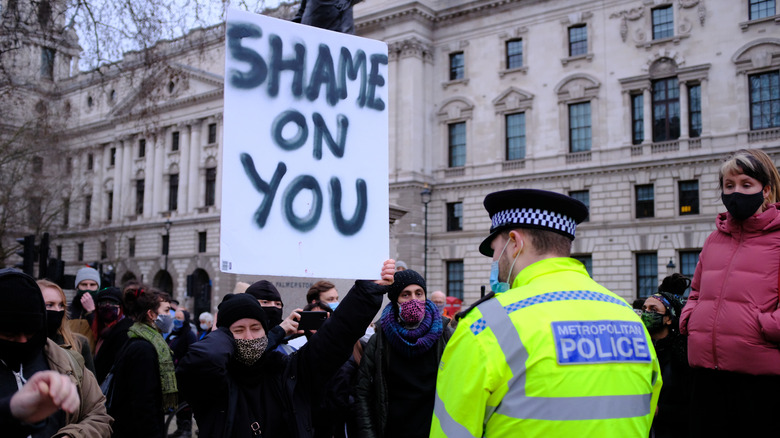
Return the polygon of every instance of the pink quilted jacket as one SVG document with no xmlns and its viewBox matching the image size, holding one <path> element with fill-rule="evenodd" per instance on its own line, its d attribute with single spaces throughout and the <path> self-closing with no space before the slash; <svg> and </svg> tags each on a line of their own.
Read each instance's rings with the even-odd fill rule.
<svg viewBox="0 0 780 438">
<path fill-rule="evenodd" d="M 716 229 L 706 240 L 694 276 L 690 297 L 681 315 L 680 332 L 688 336 L 688 353 L 690 366 L 732 371 L 756 375 L 768 374 L 780 376 L 780 311 L 778 307 L 778 276 L 780 272 L 780 203 L 771 205 L 765 212 L 740 222 L 736 221 L 727 213 L 719 214 L 716 221 Z"/>
</svg>

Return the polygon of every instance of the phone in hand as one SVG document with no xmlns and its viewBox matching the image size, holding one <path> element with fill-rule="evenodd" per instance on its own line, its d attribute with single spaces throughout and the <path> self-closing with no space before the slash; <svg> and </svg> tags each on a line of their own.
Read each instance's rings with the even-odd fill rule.
<svg viewBox="0 0 780 438">
<path fill-rule="evenodd" d="M 299 321 L 299 330 L 306 330 L 310 331 L 319 329 L 328 317 L 328 313 L 323 311 L 300 311 L 301 317 Z"/>
</svg>

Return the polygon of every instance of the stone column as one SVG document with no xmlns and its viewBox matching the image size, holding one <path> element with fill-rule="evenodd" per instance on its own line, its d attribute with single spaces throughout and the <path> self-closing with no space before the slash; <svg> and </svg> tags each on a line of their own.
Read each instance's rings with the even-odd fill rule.
<svg viewBox="0 0 780 438">
<path fill-rule="evenodd" d="M 652 143 L 653 134 L 652 125 L 653 114 L 652 113 L 652 96 L 651 91 L 649 87 L 643 89 L 643 121 L 644 137 L 643 144 Z"/>
<path fill-rule="evenodd" d="M 143 217 L 148 218 L 152 217 L 152 211 L 154 202 L 153 197 L 155 187 L 153 186 L 155 165 L 154 158 L 154 145 L 156 141 L 156 134 L 147 135 L 146 137 L 145 164 L 145 169 L 144 173 L 145 177 L 144 197 L 143 206 Z"/>
<path fill-rule="evenodd" d="M 202 146 L 201 141 L 201 133 L 203 126 L 202 120 L 198 119 L 192 123 L 192 134 L 190 146 L 189 174 L 188 187 L 188 212 L 197 212 L 198 207 L 203 205 L 199 197 L 201 182 L 199 177 L 200 155 Z"/>
<path fill-rule="evenodd" d="M 116 147 L 116 157 L 114 165 L 114 173 L 113 196 L 114 196 L 112 214 L 112 221 L 120 221 L 122 217 L 122 213 L 120 206 L 124 204 L 122 196 L 122 188 L 127 186 L 129 183 L 124 179 L 123 172 L 123 165 L 124 161 L 123 156 L 123 141 L 114 142 L 114 147 Z"/>
<path fill-rule="evenodd" d="M 680 122 L 680 139 L 689 139 L 689 115 L 690 111 L 688 89 L 687 82 L 684 81 L 680 81 L 679 86 Z"/>
<path fill-rule="evenodd" d="M 180 150 L 179 173 L 179 186 L 178 211 L 181 213 L 185 213 L 189 211 L 190 202 L 188 196 L 189 168 L 190 151 L 192 146 L 191 143 L 190 126 L 185 124 L 180 124 L 178 128 L 180 132 Z"/>
<path fill-rule="evenodd" d="M 105 162 L 104 158 L 106 155 L 104 147 L 100 147 L 96 151 L 93 157 L 93 181 L 92 185 L 93 189 L 93 194 L 91 210 L 92 223 L 101 224 L 106 220 L 106 212 L 103 206 L 105 205 L 104 175 L 105 169 Z"/>
<path fill-rule="evenodd" d="M 153 175 L 153 185 L 147 189 L 152 189 L 153 201 L 152 216 L 156 218 L 163 211 L 167 211 L 167 205 L 164 204 L 166 199 L 163 195 L 167 193 L 167 188 L 164 183 L 163 174 L 165 170 L 165 158 L 164 153 L 166 149 L 166 144 L 165 137 L 167 134 L 167 129 L 163 129 L 154 134 L 153 149 L 154 174 Z"/>
<path fill-rule="evenodd" d="M 223 147 L 224 143 L 222 134 L 223 124 L 223 119 L 222 114 L 217 114 L 216 119 L 218 132 L 217 133 L 218 144 L 219 143 L 216 156 L 217 162 L 215 192 L 215 208 L 219 211 L 221 211 L 222 176 L 223 168 Z"/>
<path fill-rule="evenodd" d="M 707 135 L 711 132 L 711 128 L 709 108 L 708 79 L 702 78 L 700 82 L 701 116 L 701 122 L 702 124 L 700 137 Z M 740 114 L 749 113 L 749 111 L 739 111 Z M 746 102 L 744 108 L 749 108 L 749 104 Z M 743 96 L 740 100 L 744 99 L 747 96 Z M 737 81 L 739 84 L 739 75 Z"/>
</svg>

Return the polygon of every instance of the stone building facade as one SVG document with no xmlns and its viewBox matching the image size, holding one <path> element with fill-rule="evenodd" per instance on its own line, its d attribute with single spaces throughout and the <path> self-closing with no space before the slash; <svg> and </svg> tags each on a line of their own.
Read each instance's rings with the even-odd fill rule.
<svg viewBox="0 0 780 438">
<path fill-rule="evenodd" d="M 761 148 L 780 161 L 780 53 L 779 22 L 776 1 L 651 0 L 561 1 L 495 0 L 367 0 L 353 8 L 357 35 L 385 41 L 389 45 L 390 186 L 392 229 L 390 255 L 427 274 L 429 290 L 441 289 L 473 303 L 488 280 L 490 260 L 478 254 L 477 247 L 490 225 L 481 203 L 487 193 L 508 188 L 537 188 L 570 194 L 590 206 L 590 219 L 578 228 L 573 250 L 599 282 L 630 300 L 652 290 L 672 270 L 691 275 L 704 239 L 714 228 L 714 217 L 721 210 L 717 180 L 718 165 L 726 154 L 740 148 Z M 192 310 L 211 310 L 237 282 L 253 278 L 220 273 L 218 263 L 224 28 L 197 29 L 177 40 L 160 42 L 149 51 L 128 53 L 121 62 L 82 74 L 72 69 L 73 60 L 54 56 L 56 92 L 50 105 L 69 119 L 63 136 L 72 155 L 72 193 L 67 214 L 60 221 L 55 241 L 70 273 L 81 263 L 98 260 L 117 273 L 117 281 L 137 278 L 169 289 Z M 307 287 L 295 279 L 278 279 L 284 294 L 300 294 Z"/>
</svg>

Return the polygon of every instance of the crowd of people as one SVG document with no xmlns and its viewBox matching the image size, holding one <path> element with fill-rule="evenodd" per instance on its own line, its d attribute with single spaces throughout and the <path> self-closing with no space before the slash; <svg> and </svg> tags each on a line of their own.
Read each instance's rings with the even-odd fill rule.
<svg viewBox="0 0 780 438">
<path fill-rule="evenodd" d="M 773 426 L 767 421 L 777 406 L 769 396 L 780 388 L 780 191 L 780 175 L 769 157 L 760 150 L 740 150 L 725 159 L 718 176 L 726 212 L 718 215 L 715 229 L 705 242 L 693 279 L 677 274 L 665 277 L 654 294 L 631 305 L 590 278 L 582 264 L 569 256 L 577 225 L 589 215 L 585 205 L 567 196 L 539 190 L 521 189 L 490 193 L 484 203 L 493 225 L 478 250 L 493 260 L 490 276 L 491 292 L 457 315 L 447 311 L 452 301 L 440 291 L 428 292 L 425 278 L 404 263 L 386 260 L 376 281 L 358 280 L 343 298 L 332 282 L 318 281 L 306 292 L 306 307 L 285 312 L 281 294 L 272 283 L 263 279 L 225 296 L 215 312 L 193 316 L 165 292 L 137 283 L 101 288 L 99 273 L 88 266 L 77 271 L 75 297 L 69 304 L 60 285 L 9 269 L 0 270 L 0 435 L 11 437 L 191 437 L 195 429 L 201 437 L 422 437 L 535 436 L 664 437 L 773 436 Z M 324 317 L 315 327 L 302 327 L 302 315 L 313 312 Z M 164 418 L 176 411 L 176 431 L 169 432 Z"/>
</svg>

